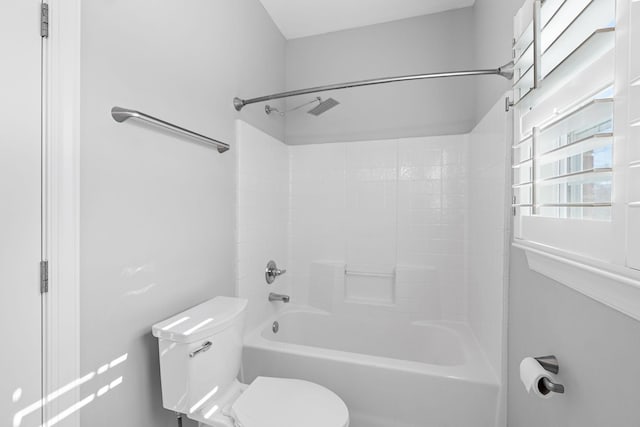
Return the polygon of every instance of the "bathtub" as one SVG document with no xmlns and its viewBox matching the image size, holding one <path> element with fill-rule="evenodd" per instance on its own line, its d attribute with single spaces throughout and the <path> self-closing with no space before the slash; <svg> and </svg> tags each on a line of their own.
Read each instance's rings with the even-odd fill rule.
<svg viewBox="0 0 640 427">
<path fill-rule="evenodd" d="M 334 314 L 307 307 L 288 306 L 246 336 L 243 354 L 243 380 L 250 383 L 257 375 L 305 379 L 322 385 L 337 393 L 349 407 L 351 427 L 495 427 L 498 401 L 498 382 L 469 328 L 463 323 L 429 322 L 413 322 L 395 315 L 368 316 L 365 321 L 360 315 Z M 278 333 L 273 332 L 274 321 L 278 324 Z"/>
</svg>

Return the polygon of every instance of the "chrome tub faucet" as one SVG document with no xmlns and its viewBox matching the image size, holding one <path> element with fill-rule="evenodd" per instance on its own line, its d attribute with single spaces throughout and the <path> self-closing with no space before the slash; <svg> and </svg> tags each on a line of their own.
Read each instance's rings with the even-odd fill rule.
<svg viewBox="0 0 640 427">
<path fill-rule="evenodd" d="M 291 298 L 287 295 L 280 294 L 271 292 L 268 298 L 270 302 L 278 301 L 282 301 L 284 303 L 289 303 L 290 299 Z"/>
</svg>

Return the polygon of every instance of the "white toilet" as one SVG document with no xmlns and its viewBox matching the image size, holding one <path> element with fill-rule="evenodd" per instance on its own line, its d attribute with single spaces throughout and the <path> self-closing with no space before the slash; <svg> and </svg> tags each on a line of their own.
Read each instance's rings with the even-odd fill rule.
<svg viewBox="0 0 640 427">
<path fill-rule="evenodd" d="M 259 377 L 249 385 L 242 384 L 236 379 L 240 368 L 243 343 L 243 329 L 247 303 L 245 299 L 226 297 L 216 297 L 153 326 L 153 335 L 159 339 L 159 344 L 163 405 L 167 409 L 184 414 L 204 426 L 221 427 L 348 427 L 349 417 L 346 405 L 335 393 L 319 385 L 306 381 L 291 379 Z"/>
</svg>

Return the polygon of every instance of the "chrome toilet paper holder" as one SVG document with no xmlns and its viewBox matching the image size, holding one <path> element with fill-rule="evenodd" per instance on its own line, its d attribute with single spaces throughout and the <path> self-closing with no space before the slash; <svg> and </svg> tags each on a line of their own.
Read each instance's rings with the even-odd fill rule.
<svg viewBox="0 0 640 427">
<path fill-rule="evenodd" d="M 546 356 L 536 357 L 534 359 L 546 370 L 557 375 L 559 371 L 559 364 L 557 358 L 553 355 Z M 564 385 L 555 383 L 546 377 L 541 379 L 542 384 L 541 391 L 545 394 L 552 392 L 560 394 L 563 394 L 565 391 Z M 544 393 L 545 389 L 547 393 Z"/>
</svg>

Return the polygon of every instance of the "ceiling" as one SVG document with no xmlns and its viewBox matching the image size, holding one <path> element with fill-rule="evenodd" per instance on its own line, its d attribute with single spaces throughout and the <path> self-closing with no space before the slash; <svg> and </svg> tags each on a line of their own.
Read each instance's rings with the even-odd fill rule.
<svg viewBox="0 0 640 427">
<path fill-rule="evenodd" d="M 286 39 L 291 39 L 348 29 L 397 20 L 471 6 L 475 0 L 260 0 Z"/>
</svg>

